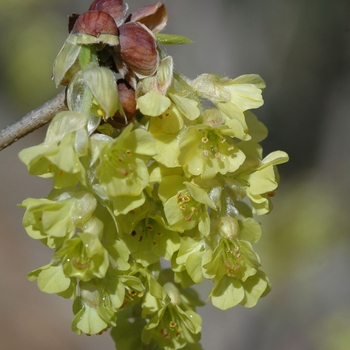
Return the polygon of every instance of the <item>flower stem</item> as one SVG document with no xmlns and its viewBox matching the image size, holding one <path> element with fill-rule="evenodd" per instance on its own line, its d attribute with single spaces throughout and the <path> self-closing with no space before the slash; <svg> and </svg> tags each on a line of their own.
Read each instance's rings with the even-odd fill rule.
<svg viewBox="0 0 350 350">
<path fill-rule="evenodd" d="M 17 141 L 21 138 L 45 125 L 47 123 L 60 111 L 68 109 L 65 103 L 65 90 L 64 90 L 55 97 L 48 101 L 44 104 L 36 109 L 30 112 L 23 117 L 1 130 L 0 131 L 0 151 Z"/>
</svg>

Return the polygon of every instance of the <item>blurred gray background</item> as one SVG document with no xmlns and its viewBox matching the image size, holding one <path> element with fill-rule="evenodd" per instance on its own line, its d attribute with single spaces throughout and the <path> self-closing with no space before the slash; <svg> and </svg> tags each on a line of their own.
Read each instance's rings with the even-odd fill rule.
<svg viewBox="0 0 350 350">
<path fill-rule="evenodd" d="M 202 345 L 205 350 L 320 350 L 346 350 L 350 348 L 350 221 L 349 208 L 350 180 L 350 2 L 343 0 L 165 0 L 170 17 L 165 32 L 184 35 L 195 41 L 192 45 L 172 47 L 166 49 L 174 58 L 177 71 L 193 78 L 202 73 L 212 73 L 234 77 L 248 73 L 258 73 L 266 80 L 267 88 L 264 93 L 265 105 L 255 112 L 269 129 L 269 137 L 263 144 L 266 153 L 278 149 L 286 150 L 291 158 L 288 164 L 280 166 L 281 184 L 274 200 L 275 207 L 270 215 L 257 218 L 263 225 L 264 235 L 256 247 L 262 262 L 263 269 L 269 276 L 273 285 L 272 292 L 251 310 L 238 306 L 226 312 L 216 310 L 210 303 L 198 311 L 203 317 Z M 50 262 L 51 251 L 27 236 L 21 225 L 23 211 L 15 206 L 27 197 L 46 197 L 52 183 L 28 175 L 25 167 L 17 158 L 20 149 L 41 143 L 46 132 L 44 127 L 0 153 L 0 348 L 6 350 L 26 349 L 31 350 L 72 350 L 115 349 L 108 333 L 101 336 L 78 336 L 70 331 L 71 302 L 39 291 L 35 282 L 27 282 L 27 272 Z M 67 16 L 73 12 L 81 13 L 88 9 L 90 0 L 0 0 L 0 129 L 56 95 L 58 91 L 50 79 L 53 61 L 67 36 Z M 129 0 L 130 10 L 153 3 L 148 0 Z M 199 289 L 205 298 L 210 288 L 208 284 Z"/>
</svg>

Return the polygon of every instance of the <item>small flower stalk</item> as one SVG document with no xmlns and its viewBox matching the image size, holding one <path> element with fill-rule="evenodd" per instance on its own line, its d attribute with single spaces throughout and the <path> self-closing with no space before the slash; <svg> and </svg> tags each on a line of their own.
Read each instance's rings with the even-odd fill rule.
<svg viewBox="0 0 350 350">
<path fill-rule="evenodd" d="M 270 284 L 253 246 L 262 236 L 261 226 L 253 216 L 267 214 L 271 209 L 271 198 L 278 186 L 279 177 L 276 166 L 289 160 L 284 151 L 276 151 L 264 156 L 260 143 L 267 135 L 267 130 L 252 111 L 263 104 L 262 93 L 266 85 L 259 75 L 251 74 L 232 79 L 211 74 L 203 74 L 193 80 L 174 72 L 173 59 L 162 50 L 162 45 L 189 43 L 189 39 L 176 35 L 159 34 L 168 21 L 164 3 L 147 6 L 129 14 L 128 5 L 121 0 L 95 0 L 84 14 L 70 16 L 70 34 L 54 62 L 53 77 L 55 84 L 67 86 L 67 103 L 69 110 L 58 113 L 51 123 L 43 143 L 20 152 L 19 156 L 31 175 L 52 179 L 54 187 L 46 199 L 27 198 L 20 206 L 25 209 L 23 225 L 29 236 L 40 241 L 54 251 L 51 262 L 29 274 L 29 279 L 37 281 L 40 290 L 74 300 L 72 330 L 77 333 L 99 334 L 110 328 L 118 350 L 143 349 L 200 349 L 201 318 L 195 309 L 203 304 L 191 286 L 209 278 L 214 284 L 208 298 L 219 309 L 226 310 L 239 304 L 252 308 L 270 289 Z M 136 333 L 139 337 L 125 337 Z"/>
</svg>

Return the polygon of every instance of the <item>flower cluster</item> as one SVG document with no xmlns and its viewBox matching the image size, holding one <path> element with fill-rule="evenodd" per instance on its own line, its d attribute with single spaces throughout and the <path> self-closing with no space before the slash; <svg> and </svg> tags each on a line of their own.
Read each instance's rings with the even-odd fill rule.
<svg viewBox="0 0 350 350">
<path fill-rule="evenodd" d="M 30 237 L 37 239 L 54 251 L 51 262 L 29 274 L 29 280 L 37 280 L 40 290 L 74 300 L 72 329 L 77 333 L 98 334 L 111 327 L 118 350 L 149 348 L 156 349 L 200 349 L 201 318 L 194 309 L 203 304 L 190 285 L 201 283 L 205 278 L 214 282 L 209 296 L 214 306 L 224 310 L 239 304 L 252 308 L 270 289 L 268 278 L 260 269 L 260 261 L 252 246 L 261 237 L 261 226 L 252 216 L 268 213 L 271 208 L 270 199 L 279 184 L 276 166 L 289 160 L 286 152 L 276 151 L 264 157 L 259 143 L 267 136 L 267 130 L 251 111 L 263 105 L 262 92 L 266 85 L 258 75 L 243 75 L 233 80 L 212 74 L 202 74 L 193 81 L 173 71 L 173 60 L 160 48 L 164 44 L 188 43 L 189 39 L 174 35 L 159 34 L 166 24 L 167 14 L 164 4 L 149 5 L 128 15 L 128 6 L 121 0 L 95 0 L 86 13 L 70 16 L 70 33 L 54 64 L 54 82 L 67 86 L 67 110 L 57 114 L 50 125 L 43 143 L 20 152 L 19 157 L 27 167 L 30 174 L 53 179 L 53 189 L 46 199 L 27 198 L 21 205 L 25 210 L 23 225 Z M 126 333 L 139 335 L 125 338 Z"/>
</svg>

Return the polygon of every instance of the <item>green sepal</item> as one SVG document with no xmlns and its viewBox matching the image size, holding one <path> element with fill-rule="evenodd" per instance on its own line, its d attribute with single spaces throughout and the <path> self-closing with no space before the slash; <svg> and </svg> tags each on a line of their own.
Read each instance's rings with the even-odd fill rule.
<svg viewBox="0 0 350 350">
<path fill-rule="evenodd" d="M 130 196 L 124 195 L 126 196 L 120 196 L 112 197 L 111 199 L 113 203 L 114 215 L 117 216 L 122 214 L 126 214 L 138 208 L 144 204 L 145 200 L 145 196 L 143 192 L 142 192 L 138 195 Z"/>
<path fill-rule="evenodd" d="M 179 109 L 184 116 L 188 119 L 192 121 L 199 117 L 200 113 L 200 111 L 198 107 L 198 102 L 194 100 L 180 96 L 176 94 L 169 93 L 169 96 L 173 101 Z"/>
<path fill-rule="evenodd" d="M 240 229 L 240 239 L 245 240 L 253 244 L 258 242 L 261 237 L 262 233 L 262 230 L 260 225 L 257 221 L 252 218 L 246 218 L 241 221 L 239 221 Z"/>
<path fill-rule="evenodd" d="M 164 166 L 173 170 L 177 168 L 182 171 L 179 165 L 178 158 L 180 152 L 178 134 L 167 134 L 165 132 L 161 132 L 153 134 L 156 146 L 156 152 L 157 154 L 153 157 L 156 161 Z"/>
<path fill-rule="evenodd" d="M 31 281 L 37 280 L 38 288 L 43 292 L 50 294 L 62 293 L 63 292 L 70 288 L 73 280 L 65 275 L 61 265 L 48 264 L 40 268 L 32 271 L 28 275 L 28 280 Z"/>
<path fill-rule="evenodd" d="M 94 108 L 99 112 L 98 116 L 102 116 L 106 119 L 112 117 L 121 107 L 118 97 L 118 93 L 116 80 L 111 70 L 105 67 L 100 67 L 96 62 L 91 62 L 82 70 L 76 74 L 70 83 L 67 92 L 67 104 L 70 109 L 85 114 L 91 109 L 93 111 L 93 103 L 98 105 Z M 88 95 L 87 87 L 93 96 Z"/>
<path fill-rule="evenodd" d="M 254 307 L 257 303 L 259 299 L 267 294 L 270 290 L 270 283 L 265 273 L 260 270 L 258 270 L 256 274 L 250 277 L 242 283 L 244 290 L 244 295 L 245 293 L 244 299 L 239 303 L 248 308 Z"/>
<path fill-rule="evenodd" d="M 186 269 L 188 273 L 192 279 L 195 283 L 201 283 L 204 278 L 203 272 L 202 269 L 202 264 L 203 252 L 199 251 L 198 251 L 189 255 L 188 259 L 186 261 Z"/>
<path fill-rule="evenodd" d="M 132 303 L 135 298 L 138 302 L 140 296 L 142 296 L 145 288 L 141 282 L 140 279 L 134 276 L 127 275 L 123 275 L 121 271 L 109 269 L 107 272 L 105 279 L 105 289 L 110 299 L 112 305 L 115 310 L 121 308 L 126 301 Z"/>
<path fill-rule="evenodd" d="M 211 298 L 212 304 L 216 307 L 222 310 L 226 310 L 235 306 L 241 302 L 245 296 L 244 289 L 240 281 L 232 277 L 224 276 L 221 280 L 216 283 L 209 296 L 208 299 Z"/>
<path fill-rule="evenodd" d="M 184 183 L 186 186 L 192 197 L 198 202 L 203 204 L 212 209 L 217 210 L 215 203 L 209 198 L 207 190 L 204 188 L 199 186 L 195 181 L 190 181 L 192 182 L 185 181 Z"/>
<path fill-rule="evenodd" d="M 154 117 L 158 116 L 165 112 L 166 109 L 170 107 L 171 102 L 169 98 L 156 91 L 152 89 L 144 95 L 137 99 L 137 107 L 143 115 Z"/>
<path fill-rule="evenodd" d="M 265 125 L 260 121 L 258 119 L 254 113 L 250 111 L 246 111 L 244 112 L 245 116 L 245 119 L 248 127 L 249 133 L 250 137 L 251 135 L 251 140 L 255 142 L 260 142 L 264 140 L 267 136 L 268 135 L 268 131 Z"/>
<path fill-rule="evenodd" d="M 112 267 L 124 271 L 128 270 L 130 268 L 130 264 L 128 262 L 130 254 L 130 253 L 124 241 L 117 239 L 109 237 L 105 247 L 107 250 L 109 254 L 110 264 L 111 262 Z"/>
<path fill-rule="evenodd" d="M 53 67 L 53 77 L 56 87 L 61 84 L 64 85 L 68 85 L 70 81 L 74 76 L 80 69 L 80 65 L 78 59 L 79 54 L 82 47 L 78 45 L 75 45 L 67 41 L 66 41 L 56 57 Z"/>
</svg>

